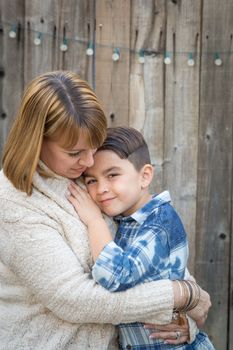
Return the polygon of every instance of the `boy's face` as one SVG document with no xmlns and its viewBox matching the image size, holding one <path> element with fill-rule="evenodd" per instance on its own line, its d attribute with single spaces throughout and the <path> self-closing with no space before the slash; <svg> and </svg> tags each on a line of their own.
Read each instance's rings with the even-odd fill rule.
<svg viewBox="0 0 233 350">
<path fill-rule="evenodd" d="M 117 154 L 112 151 L 106 150 L 102 151 L 98 151 L 94 156 L 94 165 L 86 170 L 84 174 L 85 178 L 85 183 L 87 187 L 88 191 L 92 198 L 97 204 L 103 212 L 110 216 L 115 216 L 121 214 L 127 216 L 132 214 L 146 203 L 151 198 L 147 190 L 147 184 L 145 187 L 145 178 L 143 170 L 144 166 L 139 172 L 135 169 L 132 163 L 126 159 L 121 159 Z"/>
</svg>

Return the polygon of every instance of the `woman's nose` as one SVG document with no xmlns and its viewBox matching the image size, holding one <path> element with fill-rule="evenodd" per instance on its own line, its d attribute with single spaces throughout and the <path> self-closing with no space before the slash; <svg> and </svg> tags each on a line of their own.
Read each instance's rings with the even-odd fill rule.
<svg viewBox="0 0 233 350">
<path fill-rule="evenodd" d="M 93 152 L 92 150 L 88 150 L 81 158 L 79 161 L 79 164 L 86 167 L 91 167 L 94 163 Z"/>
</svg>

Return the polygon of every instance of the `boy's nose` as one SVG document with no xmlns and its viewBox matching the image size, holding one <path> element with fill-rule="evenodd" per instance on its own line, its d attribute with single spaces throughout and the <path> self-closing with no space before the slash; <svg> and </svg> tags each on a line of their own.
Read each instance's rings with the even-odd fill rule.
<svg viewBox="0 0 233 350">
<path fill-rule="evenodd" d="M 108 193 L 109 191 L 109 190 L 106 183 L 104 182 L 100 183 L 100 181 L 97 188 L 97 193 L 100 194 Z"/>
</svg>

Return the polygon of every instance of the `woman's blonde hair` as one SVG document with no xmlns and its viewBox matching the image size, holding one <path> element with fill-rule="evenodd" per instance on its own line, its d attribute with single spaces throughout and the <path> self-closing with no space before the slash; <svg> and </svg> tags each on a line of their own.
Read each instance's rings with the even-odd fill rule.
<svg viewBox="0 0 233 350">
<path fill-rule="evenodd" d="M 80 131 L 84 131 L 87 136 L 91 148 L 98 148 L 103 142 L 105 138 L 107 124 L 104 112 L 95 94 L 88 84 L 75 73 L 67 71 L 56 71 L 43 74 L 36 78 L 27 86 L 17 115 L 8 137 L 4 150 L 2 162 L 4 173 L 16 188 L 27 193 L 29 196 L 32 192 L 32 181 L 33 175 L 37 169 L 43 140 L 45 138 L 59 143 L 59 145 L 67 149 L 74 147 L 77 143 Z M 42 175 L 49 176 L 49 174 L 44 173 L 39 169 Z"/>
</svg>

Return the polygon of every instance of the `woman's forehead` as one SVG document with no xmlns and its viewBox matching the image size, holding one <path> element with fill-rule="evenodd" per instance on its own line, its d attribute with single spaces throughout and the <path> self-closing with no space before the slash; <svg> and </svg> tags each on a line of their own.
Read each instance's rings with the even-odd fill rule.
<svg viewBox="0 0 233 350">
<path fill-rule="evenodd" d="M 84 133 L 81 131 L 78 138 L 77 142 L 72 148 L 71 146 L 72 151 L 77 150 L 83 149 L 87 149 L 91 148 L 89 140 L 89 136 L 85 133 Z"/>
<path fill-rule="evenodd" d="M 61 147 L 67 150 L 86 149 L 92 148 L 91 145 L 89 133 L 85 130 L 84 129 L 80 129 L 78 133 L 73 133 L 71 136 L 70 133 L 67 131 L 58 139 L 54 141 Z"/>
</svg>

